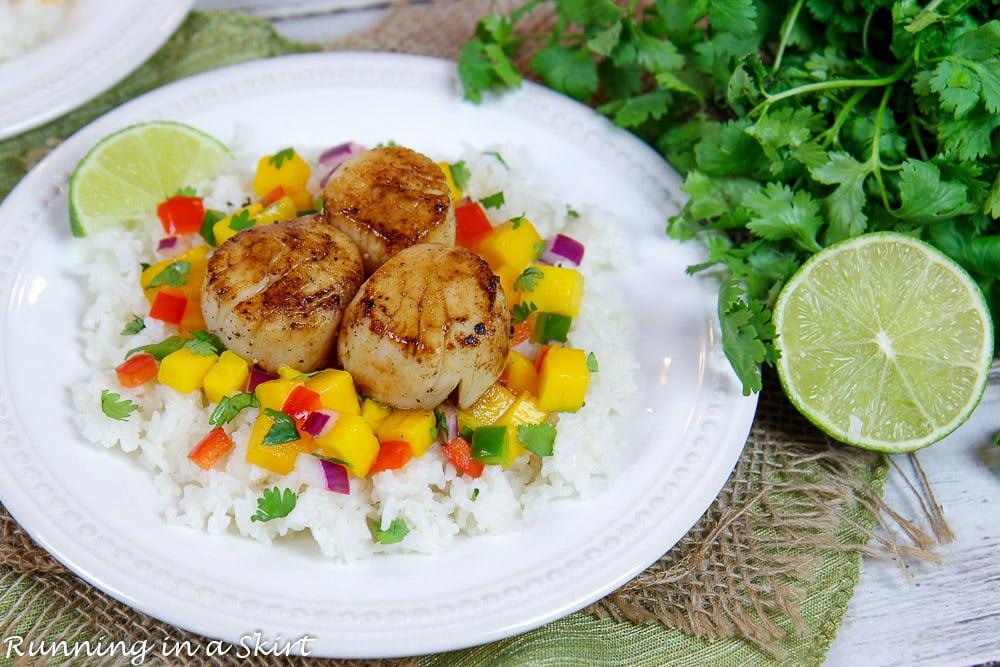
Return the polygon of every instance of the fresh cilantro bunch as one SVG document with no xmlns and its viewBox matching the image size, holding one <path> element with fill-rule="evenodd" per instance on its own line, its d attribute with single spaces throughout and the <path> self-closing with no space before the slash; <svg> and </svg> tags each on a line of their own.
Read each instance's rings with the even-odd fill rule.
<svg viewBox="0 0 1000 667">
<path fill-rule="evenodd" d="M 477 102 L 487 90 L 519 85 L 521 78 L 513 63 L 530 51 L 530 67 L 546 85 L 596 108 L 655 147 L 685 178 L 686 206 L 668 220 L 667 233 L 677 239 L 704 238 L 708 260 L 688 270 L 722 272 L 719 304 L 724 350 L 748 393 L 761 390 L 760 365 L 775 362 L 770 309 L 783 285 L 803 261 L 826 246 L 870 231 L 895 230 L 923 238 L 959 262 L 981 285 L 995 317 L 1000 313 L 1000 134 L 1000 20 L 1000 2 L 887 0 L 661 0 L 621 3 L 606 0 L 530 0 L 508 16 L 487 16 L 461 52 L 458 70 L 468 98 Z M 517 27 L 528 13 L 544 10 L 555 11 L 555 30 L 545 35 L 522 34 Z"/>
</svg>

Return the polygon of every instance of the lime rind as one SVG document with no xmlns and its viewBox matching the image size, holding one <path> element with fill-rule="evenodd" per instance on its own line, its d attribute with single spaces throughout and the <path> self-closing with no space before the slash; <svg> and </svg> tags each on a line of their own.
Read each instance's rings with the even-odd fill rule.
<svg viewBox="0 0 1000 667">
<path fill-rule="evenodd" d="M 987 382 L 993 355 L 993 326 L 985 299 L 975 281 L 955 262 L 925 242 L 891 231 L 863 235 L 827 248 L 806 261 L 780 293 L 773 312 L 779 358 L 776 368 L 783 387 L 792 404 L 820 429 L 841 442 L 868 449 L 891 453 L 914 451 L 943 439 L 966 421 L 980 401 Z"/>
<path fill-rule="evenodd" d="M 114 226 L 127 226 L 150 214 L 158 204 L 184 186 L 196 184 L 214 177 L 228 154 L 228 149 L 221 141 L 194 127 L 174 121 L 149 121 L 128 126 L 105 137 L 92 147 L 76 167 L 70 180 L 69 191 L 70 227 L 74 236 L 81 236 Z"/>
</svg>

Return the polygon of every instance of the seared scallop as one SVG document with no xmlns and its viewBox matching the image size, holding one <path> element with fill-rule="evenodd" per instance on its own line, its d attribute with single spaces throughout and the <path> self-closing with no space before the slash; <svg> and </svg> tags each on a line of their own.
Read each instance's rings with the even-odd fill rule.
<svg viewBox="0 0 1000 667">
<path fill-rule="evenodd" d="M 324 214 L 329 222 L 349 235 L 357 244 L 361 253 L 368 276 L 388 258 L 406 247 L 425 242 L 455 243 L 455 214 L 449 188 L 443 170 L 429 157 L 405 147 L 389 146 L 369 149 L 351 158 L 339 167 L 323 189 Z"/>
<path fill-rule="evenodd" d="M 483 259 L 465 248 L 440 244 L 418 244 L 396 253 L 370 276 L 344 313 L 337 349 L 340 364 L 353 376 L 358 391 L 394 408 L 430 408 L 444 402 L 457 388 L 457 405 L 468 408 L 502 374 L 508 354 L 511 334 L 510 316 L 499 279 Z"/>
<path fill-rule="evenodd" d="M 360 252 L 347 235 L 331 226 L 318 214 L 275 224 L 250 227 L 238 233 L 219 246 L 209 259 L 202 292 L 202 310 L 207 327 L 221 339 L 229 349 L 272 373 L 285 364 L 307 373 L 330 365 L 334 356 L 337 336 L 345 308 L 363 282 L 364 275 Z"/>
</svg>

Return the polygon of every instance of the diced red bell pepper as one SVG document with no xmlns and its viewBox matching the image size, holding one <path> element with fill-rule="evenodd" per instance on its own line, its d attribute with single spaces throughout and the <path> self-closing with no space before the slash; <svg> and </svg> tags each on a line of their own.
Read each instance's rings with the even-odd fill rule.
<svg viewBox="0 0 1000 667">
<path fill-rule="evenodd" d="M 410 443 L 403 440 L 391 440 L 380 443 L 378 453 L 371 467 L 368 472 L 369 475 L 386 470 L 394 470 L 400 468 L 413 458 L 413 452 Z"/>
<path fill-rule="evenodd" d="M 157 376 L 157 362 L 153 356 L 145 353 L 137 353 L 127 359 L 116 367 L 116 374 L 120 384 L 125 387 L 134 388 L 143 384 Z"/>
<path fill-rule="evenodd" d="M 167 286 L 158 288 L 152 303 L 149 316 L 155 319 L 171 324 L 180 324 L 183 318 L 188 301 L 186 294 L 182 289 Z"/>
<path fill-rule="evenodd" d="M 159 204 L 157 208 L 157 214 L 160 219 L 166 234 L 173 235 L 187 233 L 194 233 L 200 230 L 205 214 L 202 198 L 182 195 L 176 195 Z"/>
<path fill-rule="evenodd" d="M 493 230 L 493 226 L 481 205 L 475 201 L 470 201 L 457 206 L 455 211 L 456 219 L 456 245 L 472 249 Z"/>
<path fill-rule="evenodd" d="M 302 385 L 296 385 L 289 393 L 282 407 L 282 411 L 291 416 L 300 427 L 304 424 L 310 413 L 322 408 L 321 396 L 317 392 Z"/>
<path fill-rule="evenodd" d="M 533 330 L 533 319 L 530 318 L 513 325 L 513 333 L 511 343 L 512 347 L 527 341 L 531 338 Z"/>
<path fill-rule="evenodd" d="M 208 470 L 221 458 L 233 449 L 234 444 L 232 440 L 222 427 L 217 427 L 207 434 L 188 454 L 188 458 L 203 469 Z"/>
<path fill-rule="evenodd" d="M 542 344 L 539 349 L 535 361 L 535 368 L 536 372 L 540 369 L 545 356 L 552 345 L 546 344 Z"/>
<path fill-rule="evenodd" d="M 484 469 L 483 462 L 473 459 L 471 449 L 471 443 L 466 439 L 462 437 L 458 437 L 447 444 L 442 446 L 442 451 L 446 457 L 459 472 L 474 478 L 478 478 L 482 473 Z"/>
<path fill-rule="evenodd" d="M 260 201 L 261 206 L 266 208 L 286 195 L 284 187 L 279 185 L 264 196 Z"/>
</svg>

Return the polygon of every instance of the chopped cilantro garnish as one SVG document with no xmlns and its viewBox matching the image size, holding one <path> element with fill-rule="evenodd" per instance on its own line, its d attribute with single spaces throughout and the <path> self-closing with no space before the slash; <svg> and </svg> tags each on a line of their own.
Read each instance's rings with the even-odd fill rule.
<svg viewBox="0 0 1000 667">
<path fill-rule="evenodd" d="M 592 351 L 587 354 L 586 359 L 587 367 L 589 372 L 594 373 L 599 372 L 599 367 L 597 359 L 595 354 Z"/>
<path fill-rule="evenodd" d="M 522 424 L 517 426 L 517 441 L 521 444 L 528 450 L 539 456 L 548 456 L 552 455 L 554 442 L 557 434 L 555 427 L 547 423 L 541 423 L 539 424 Z"/>
<path fill-rule="evenodd" d="M 276 486 L 269 489 L 264 489 L 261 496 L 257 501 L 258 511 L 251 517 L 251 521 L 267 522 L 274 519 L 288 516 L 296 506 L 297 496 L 291 489 L 287 488 L 281 490 Z"/>
<path fill-rule="evenodd" d="M 138 407 L 134 402 L 128 399 L 122 399 L 120 394 L 104 389 L 101 394 L 101 404 L 102 412 L 108 417 L 116 420 L 125 421 Z"/>
<path fill-rule="evenodd" d="M 218 337 L 211 333 L 203 330 L 195 330 L 190 332 L 192 337 L 185 342 L 184 347 L 188 348 L 193 353 L 200 356 L 207 356 L 213 354 L 219 354 L 225 350 L 225 346 Z"/>
<path fill-rule="evenodd" d="M 504 193 L 501 191 L 477 200 L 486 208 L 500 208 L 505 202 L 505 198 Z"/>
<path fill-rule="evenodd" d="M 223 396 L 212 413 L 209 420 L 210 424 L 214 426 L 220 426 L 230 422 L 244 409 L 257 407 L 257 402 L 255 394 L 251 392 L 242 392 L 229 396 Z"/>
<path fill-rule="evenodd" d="M 472 173 L 468 168 L 464 160 L 463 160 L 450 164 L 449 166 L 454 184 L 460 190 L 464 190 Z"/>
<path fill-rule="evenodd" d="M 531 314 L 537 310 L 537 306 L 531 302 L 522 302 L 517 304 L 516 304 L 511 308 L 512 320 L 512 324 L 518 324 L 525 321 Z"/>
<path fill-rule="evenodd" d="M 484 151 L 483 155 L 488 155 L 492 156 L 499 161 L 504 168 L 509 170 L 509 166 L 498 151 Z"/>
<path fill-rule="evenodd" d="M 128 351 L 125 356 L 127 358 L 138 352 L 144 352 L 154 357 L 157 361 L 161 361 L 169 354 L 183 347 L 189 339 L 179 335 L 174 335 L 157 343 L 149 344 L 137 347 Z"/>
<path fill-rule="evenodd" d="M 514 289 L 523 292 L 529 292 L 535 289 L 538 283 L 544 276 L 543 272 L 539 268 L 532 266 L 528 266 L 517 278 L 514 283 Z"/>
<path fill-rule="evenodd" d="M 244 209 L 245 210 L 240 210 L 233 214 L 230 220 L 229 227 L 235 231 L 240 231 L 255 225 L 255 219 L 250 216 L 249 211 Z"/>
<path fill-rule="evenodd" d="M 284 412 L 270 408 L 265 408 L 265 414 L 273 420 L 273 424 L 268 430 L 263 439 L 262 444 L 266 446 L 272 446 L 296 441 L 300 439 L 301 437 L 291 416 Z"/>
<path fill-rule="evenodd" d="M 400 518 L 395 518 L 390 524 L 388 528 L 383 530 L 378 521 L 370 521 L 369 524 L 370 531 L 374 539 L 378 542 L 385 545 L 397 543 L 403 540 L 409 532 L 409 528 L 404 520 Z"/>
<path fill-rule="evenodd" d="M 286 160 L 292 160 L 295 155 L 295 150 L 292 148 L 286 148 L 277 152 L 268 159 L 268 163 L 278 169 L 280 169 Z"/>
<path fill-rule="evenodd" d="M 174 196 L 192 197 L 196 197 L 197 193 L 196 189 L 191 186 L 185 186 L 177 190 Z"/>
<path fill-rule="evenodd" d="M 185 285 L 191 268 L 191 261 L 179 260 L 169 264 L 160 272 L 151 279 L 146 288 L 153 288 L 165 285 L 173 287 L 180 287 Z"/>
<path fill-rule="evenodd" d="M 134 316 L 124 327 L 121 332 L 121 335 L 126 336 L 134 335 L 145 328 L 145 322 L 140 316 Z"/>
</svg>

